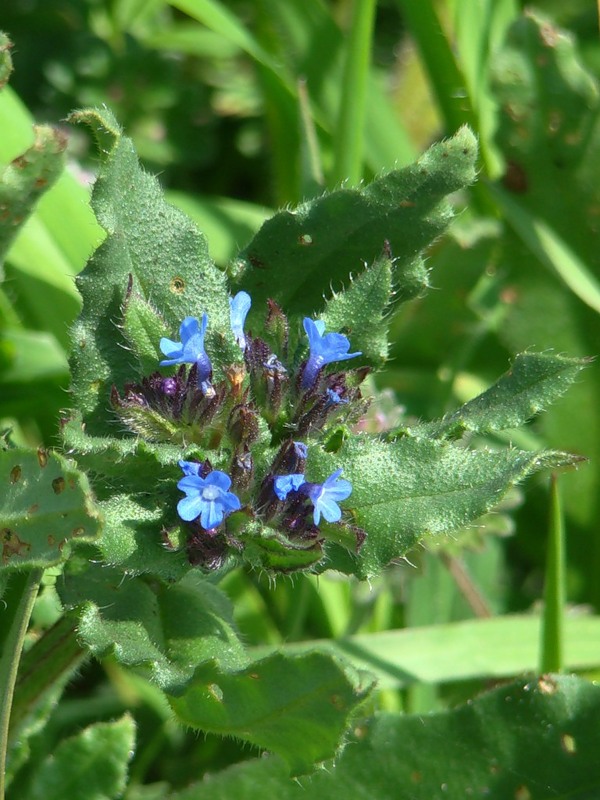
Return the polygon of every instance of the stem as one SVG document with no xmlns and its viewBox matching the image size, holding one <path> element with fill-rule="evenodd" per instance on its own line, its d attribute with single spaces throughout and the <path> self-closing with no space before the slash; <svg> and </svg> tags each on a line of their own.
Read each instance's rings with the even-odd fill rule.
<svg viewBox="0 0 600 800">
<path fill-rule="evenodd" d="M 45 696 L 49 690 L 64 684 L 88 656 L 88 652 L 79 644 L 76 634 L 76 621 L 68 616 L 62 616 L 52 627 L 47 630 L 22 657 L 16 687 L 9 729 L 9 738 L 14 735 L 23 719 L 28 716 Z"/>
<path fill-rule="evenodd" d="M 442 552 L 441 559 L 454 580 L 459 590 L 475 614 L 479 618 L 489 618 L 493 616 L 490 608 L 486 600 L 473 580 L 464 564 L 458 559 Z"/>
<path fill-rule="evenodd" d="M 370 63 L 372 36 L 375 16 L 376 0 L 354 0 L 350 33 L 346 54 L 341 103 L 336 142 L 336 157 L 333 177 L 335 182 L 347 181 L 351 185 L 357 185 L 362 177 L 364 130 L 366 111 L 366 97 Z"/>
<path fill-rule="evenodd" d="M 28 625 L 43 573 L 43 569 L 37 568 L 22 575 L 17 573 L 12 580 L 20 582 L 21 586 L 20 598 L 13 617 L 4 643 L 4 647 L 0 662 L 0 696 L 2 700 L 0 707 L 0 800 L 5 800 L 5 785 L 6 763 L 8 740 L 8 732 L 17 673 Z"/>
<path fill-rule="evenodd" d="M 563 612 L 565 601 L 565 531 L 557 476 L 552 474 L 551 483 L 549 531 L 544 594 L 544 607 L 542 619 L 540 668 L 541 672 L 560 672 L 563 667 L 563 631 L 564 623 Z"/>
<path fill-rule="evenodd" d="M 441 24 L 433 0 L 396 0 L 407 23 L 411 34 L 421 54 L 423 66 L 427 73 L 433 94 L 438 104 L 449 133 L 453 133 L 464 124 L 468 124 L 473 131 L 480 131 L 481 127 L 475 106 L 476 98 L 469 97 L 467 81 L 460 64 Z M 471 189 L 474 207 L 483 212 L 497 217 L 497 209 L 482 184 L 477 182 Z M 488 150 L 487 141 L 480 136 L 480 157 L 486 173 L 490 175 L 494 175 L 493 160 Z"/>
</svg>

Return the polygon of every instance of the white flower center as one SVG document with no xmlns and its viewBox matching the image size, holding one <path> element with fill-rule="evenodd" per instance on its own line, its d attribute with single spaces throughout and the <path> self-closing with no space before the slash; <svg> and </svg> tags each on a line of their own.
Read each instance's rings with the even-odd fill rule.
<svg viewBox="0 0 600 800">
<path fill-rule="evenodd" d="M 203 499 L 207 501 L 215 501 L 220 497 L 221 491 L 218 487 L 214 486 L 208 486 L 203 489 L 202 494 Z"/>
</svg>

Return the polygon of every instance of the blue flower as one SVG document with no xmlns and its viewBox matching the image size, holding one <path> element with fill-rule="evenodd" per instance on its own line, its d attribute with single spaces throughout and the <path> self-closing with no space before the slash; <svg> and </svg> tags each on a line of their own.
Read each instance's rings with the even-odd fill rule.
<svg viewBox="0 0 600 800">
<path fill-rule="evenodd" d="M 244 291 L 240 291 L 232 298 L 230 298 L 230 320 L 231 328 L 237 343 L 243 351 L 246 347 L 246 341 L 243 329 L 247 315 L 251 306 L 251 299 L 249 294 Z"/>
<path fill-rule="evenodd" d="M 346 499 L 352 493 L 352 486 L 350 482 L 339 478 L 343 469 L 339 469 L 333 473 L 321 484 L 304 484 L 302 491 L 307 494 L 314 506 L 313 520 L 315 525 L 319 525 L 321 513 L 328 522 L 338 522 L 341 517 L 341 510 L 337 504 L 338 502 Z"/>
<path fill-rule="evenodd" d="M 177 342 L 163 337 L 160 341 L 160 350 L 168 357 L 160 362 L 160 366 L 167 366 L 186 363 L 197 365 L 198 373 L 198 385 L 205 395 L 209 388 L 212 374 L 212 365 L 204 347 L 204 338 L 208 323 L 208 315 L 204 313 L 202 319 L 201 327 L 195 317 L 186 317 L 180 325 L 180 335 L 181 341 Z"/>
<path fill-rule="evenodd" d="M 228 491 L 231 485 L 231 478 L 225 473 L 214 469 L 203 479 L 198 473 L 200 465 L 180 460 L 179 464 L 185 475 L 177 484 L 178 488 L 186 493 L 186 497 L 180 500 L 177 506 L 178 515 L 185 521 L 192 521 L 200 517 L 200 525 L 207 531 L 220 525 L 224 518 L 241 507 L 240 499 L 233 493 Z"/>
<path fill-rule="evenodd" d="M 303 389 L 311 388 L 315 383 L 322 367 L 333 362 L 347 360 L 361 355 L 361 352 L 349 353 L 350 343 L 347 337 L 338 333 L 333 333 L 324 334 L 326 324 L 320 320 L 314 321 L 307 316 L 303 321 L 304 328 L 309 340 L 310 352 L 309 358 L 304 368 L 301 384 Z"/>
<path fill-rule="evenodd" d="M 286 499 L 288 494 L 293 491 L 297 491 L 300 487 L 305 484 L 305 479 L 304 474 L 298 473 L 285 475 L 275 477 L 274 484 L 274 491 L 278 498 L 282 501 Z"/>
</svg>

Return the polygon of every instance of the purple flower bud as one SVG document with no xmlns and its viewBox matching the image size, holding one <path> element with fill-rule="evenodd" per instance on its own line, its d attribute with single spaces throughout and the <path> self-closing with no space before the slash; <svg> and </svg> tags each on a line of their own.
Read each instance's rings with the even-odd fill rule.
<svg viewBox="0 0 600 800">
<path fill-rule="evenodd" d="M 162 390 L 165 395 L 171 396 L 175 395 L 178 389 L 178 385 L 177 378 L 169 377 L 162 380 Z"/>
</svg>

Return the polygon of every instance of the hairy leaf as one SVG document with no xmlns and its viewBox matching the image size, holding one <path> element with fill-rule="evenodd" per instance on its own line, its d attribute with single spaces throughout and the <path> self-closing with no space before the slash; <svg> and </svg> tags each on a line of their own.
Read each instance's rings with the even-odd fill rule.
<svg viewBox="0 0 600 800">
<path fill-rule="evenodd" d="M 354 727 L 354 734 L 338 761 L 327 769 L 301 780 L 291 780 L 278 759 L 254 761 L 237 766 L 174 795 L 171 800 L 228 800 L 232 797 L 259 798 L 267 796 L 287 800 L 337 800 L 341 797 L 371 797 L 401 800 L 428 800 L 445 797 L 451 798 L 484 797 L 494 800 L 545 800 L 552 797 L 591 799 L 600 794 L 600 763 L 597 756 L 600 741 L 597 720 L 600 709 L 600 688 L 577 677 L 548 675 L 529 682 L 520 681 L 497 688 L 459 708 L 438 714 L 406 716 L 390 713 L 375 716 Z"/>
<path fill-rule="evenodd" d="M 350 338 L 354 349 L 362 353 L 362 359 L 375 366 L 380 366 L 385 362 L 388 353 L 387 324 L 386 317 L 393 294 L 392 285 L 393 261 L 388 255 L 384 254 L 372 265 L 367 267 L 355 278 L 350 278 L 344 290 L 334 293 L 326 304 L 324 313 L 320 315 L 328 330 L 345 332 Z"/>
<path fill-rule="evenodd" d="M 121 795 L 125 788 L 129 761 L 133 754 L 135 739 L 135 724 L 128 714 L 119 720 L 107 723 L 101 722 L 91 725 L 76 735 L 61 742 L 53 753 L 44 760 L 35 771 L 31 784 L 24 800 L 61 800 L 67 796 L 71 800 L 113 800 Z"/>
<path fill-rule="evenodd" d="M 346 440 L 335 454 L 315 449 L 310 451 L 307 473 L 310 480 L 321 480 L 338 468 L 343 468 L 343 477 L 352 483 L 353 493 L 342 505 L 350 510 L 353 521 L 366 531 L 367 538 L 354 562 L 357 576 L 365 577 L 377 573 L 393 559 L 402 557 L 425 535 L 446 533 L 470 523 L 495 506 L 511 486 L 538 470 L 574 463 L 578 458 L 553 451 L 534 453 L 510 449 L 500 451 L 472 450 L 433 440 L 407 437 L 389 443 L 365 436 L 357 436 Z"/>
<path fill-rule="evenodd" d="M 445 196 L 472 182 L 477 149 L 473 134 L 464 127 L 450 140 L 433 146 L 415 165 L 387 173 L 362 189 L 341 189 L 304 204 L 293 210 L 282 211 L 265 223 L 234 264 L 232 272 L 239 285 L 251 294 L 259 311 L 267 298 L 273 298 L 289 313 L 308 314 L 320 305 L 322 296 L 330 293 L 330 287 L 346 283 L 350 275 L 378 258 L 387 241 L 393 257 L 395 286 L 399 300 L 406 300 L 420 293 L 427 286 L 427 273 L 421 252 L 446 228 L 452 217 L 452 210 Z"/>
<path fill-rule="evenodd" d="M 180 322 L 187 316 L 201 317 L 206 310 L 211 314 L 206 346 L 218 377 L 223 364 L 240 359 L 229 326 L 229 308 L 225 277 L 210 260 L 206 239 L 186 216 L 166 203 L 157 180 L 142 170 L 130 140 L 124 136 L 111 114 L 105 110 L 88 110 L 73 114 L 72 120 L 85 122 L 95 130 L 105 149 L 105 161 L 94 187 L 92 206 L 108 236 L 76 281 L 84 302 L 83 312 L 73 327 L 74 346 L 71 360 L 74 396 L 91 433 L 110 433 L 109 391 L 113 383 L 119 387 L 140 375 L 148 360 L 148 324 L 133 323 L 131 304 L 125 304 L 125 321 L 123 317 L 123 305 L 128 292 L 133 292 L 139 312 L 143 300 L 163 316 L 171 338 L 177 339 Z"/>
<path fill-rule="evenodd" d="M 47 126 L 34 126 L 35 139 L 33 145 L 4 169 L 0 175 L 0 264 L 11 243 L 22 225 L 31 213 L 40 196 L 56 181 L 64 167 L 64 159 L 63 155 L 67 142 L 65 135 L 57 129 Z"/>
<path fill-rule="evenodd" d="M 0 533 L 2 548 L 2 566 L 14 568 L 47 566 L 61 562 L 68 555 L 71 544 L 95 541 L 100 525 L 100 515 L 94 503 L 87 479 L 72 463 L 53 452 L 13 449 L 0 452 Z"/>
<path fill-rule="evenodd" d="M 550 354 L 523 353 L 517 356 L 510 370 L 490 388 L 452 413 L 437 421 L 421 425 L 413 430 L 420 435 L 433 436 L 437 438 L 458 436 L 465 431 L 484 433 L 518 427 L 548 406 L 565 392 L 589 361 Z"/>
<path fill-rule="evenodd" d="M 61 599 L 66 606 L 76 608 L 79 618 L 78 632 L 81 639 L 96 657 L 101 658 L 111 653 L 122 664 L 136 669 L 164 689 L 179 687 L 189 681 L 198 665 L 212 660 L 227 670 L 238 669 L 246 664 L 247 658 L 233 626 L 229 602 L 219 589 L 209 583 L 196 571 L 172 586 L 151 585 L 140 578 L 123 577 L 122 572 L 98 565 L 79 573 L 75 564 L 67 573 L 59 588 Z"/>
<path fill-rule="evenodd" d="M 364 698 L 373 683 L 365 674 L 355 673 L 328 656 L 314 653 L 293 657 L 277 654 L 251 664 L 241 672 L 227 674 L 208 664 L 198 670 L 190 686 L 183 695 L 171 699 L 171 704 L 180 719 L 188 725 L 224 735 L 232 735 L 281 755 L 294 775 L 306 772 L 317 762 L 333 757 L 339 746 L 340 739 L 347 725 L 349 715 Z"/>
</svg>

